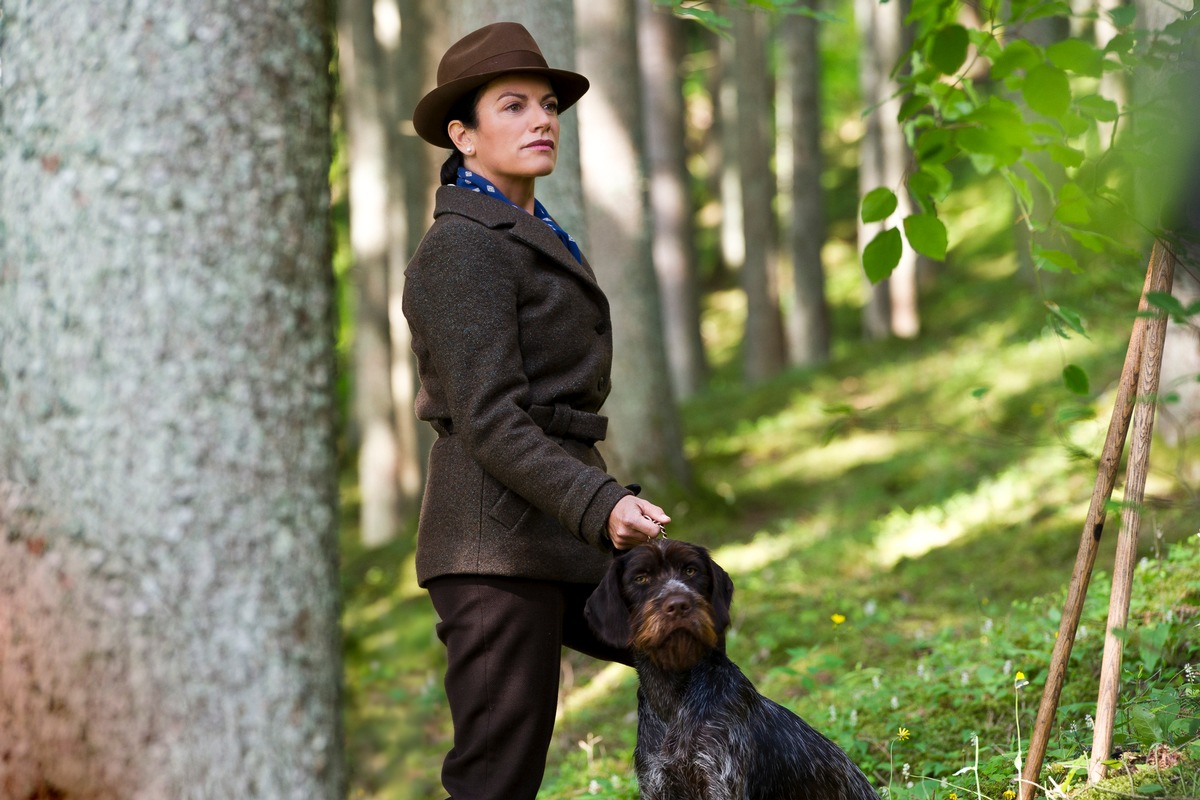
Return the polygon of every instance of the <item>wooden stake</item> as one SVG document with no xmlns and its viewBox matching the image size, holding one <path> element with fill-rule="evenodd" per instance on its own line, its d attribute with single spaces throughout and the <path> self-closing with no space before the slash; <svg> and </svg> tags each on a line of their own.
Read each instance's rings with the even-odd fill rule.
<svg viewBox="0 0 1200 800">
<path fill-rule="evenodd" d="M 1130 605 L 1141 517 L 1140 508 L 1143 503 L 1167 322 L 1167 315 L 1158 309 L 1147 325 L 1138 388 L 1140 397 L 1133 416 L 1121 528 L 1118 538 L 1092 747 L 1088 771 L 1090 784 L 1106 777 L 1105 761 L 1110 756 L 1124 645 L 1120 633 L 1126 629 Z M 1173 280 L 1174 255 L 1166 246 L 1156 245 L 1152 259 L 1157 257 L 1162 263 L 1155 271 L 1155 283 L 1151 291 L 1170 293 Z"/>
<path fill-rule="evenodd" d="M 1113 491 L 1136 396 L 1143 351 L 1147 318 L 1140 315 L 1135 318 L 1108 430 L 1100 459 L 1097 477 L 1081 536 L 1073 573 L 1039 708 L 1022 772 L 1017 800 L 1030 800 L 1036 788 L 1065 678 L 1065 674 L 1099 545 L 1106 514 L 1105 507 Z M 1148 268 L 1139 305 L 1140 313 L 1151 310 L 1146 297 L 1151 288 L 1156 270 L 1162 271 L 1162 246 L 1156 243 Z"/>
</svg>

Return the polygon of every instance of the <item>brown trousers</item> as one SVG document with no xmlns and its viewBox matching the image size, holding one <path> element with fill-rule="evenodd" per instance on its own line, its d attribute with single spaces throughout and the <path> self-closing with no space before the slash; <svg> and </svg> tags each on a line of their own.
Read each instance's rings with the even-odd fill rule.
<svg viewBox="0 0 1200 800">
<path fill-rule="evenodd" d="M 631 664 L 630 653 L 598 642 L 584 618 L 583 607 L 594 586 L 487 576 L 449 576 L 429 581 L 428 591 L 440 619 L 436 633 L 448 651 L 445 683 L 454 729 L 454 745 L 443 762 L 442 781 L 453 800 L 534 800 L 541 784 L 553 730 L 558 693 L 561 653 L 563 645 L 597 658 Z"/>
</svg>

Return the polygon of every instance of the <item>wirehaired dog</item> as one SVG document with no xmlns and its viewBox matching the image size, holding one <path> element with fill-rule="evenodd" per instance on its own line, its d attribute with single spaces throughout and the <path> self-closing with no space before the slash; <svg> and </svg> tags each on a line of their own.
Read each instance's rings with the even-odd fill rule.
<svg viewBox="0 0 1200 800">
<path fill-rule="evenodd" d="M 632 549 L 616 558 L 602 582 L 586 603 L 585 614 L 600 639 L 632 650 L 639 678 L 638 725 L 635 765 L 642 800 L 878 800 L 877 792 L 843 750 L 790 711 L 761 695 L 725 653 L 724 634 L 729 625 L 733 583 L 702 547 L 673 540 L 660 539 Z"/>
</svg>

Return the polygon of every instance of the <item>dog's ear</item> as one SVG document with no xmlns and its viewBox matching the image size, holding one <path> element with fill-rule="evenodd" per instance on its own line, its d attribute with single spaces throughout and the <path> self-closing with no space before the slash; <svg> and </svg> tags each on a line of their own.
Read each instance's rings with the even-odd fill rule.
<svg viewBox="0 0 1200 800">
<path fill-rule="evenodd" d="M 602 642 L 614 647 L 628 647 L 632 639 L 632 631 L 629 618 L 629 611 L 621 594 L 621 585 L 624 568 L 624 558 L 620 556 L 615 558 L 598 587 L 592 592 L 585 605 L 585 617 L 593 631 Z"/>
<path fill-rule="evenodd" d="M 725 570 L 709 557 L 710 582 L 712 589 L 712 594 L 710 602 L 714 612 L 714 621 L 717 632 L 722 635 L 731 623 L 731 607 L 734 588 L 732 580 Z"/>
</svg>

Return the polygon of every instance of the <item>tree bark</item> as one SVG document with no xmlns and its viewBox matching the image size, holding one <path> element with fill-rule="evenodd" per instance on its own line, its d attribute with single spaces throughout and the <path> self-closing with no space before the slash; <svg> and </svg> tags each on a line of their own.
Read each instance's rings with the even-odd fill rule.
<svg viewBox="0 0 1200 800">
<path fill-rule="evenodd" d="M 662 320 L 674 396 L 683 400 L 700 390 L 706 383 L 708 370 L 700 328 L 700 294 L 692 207 L 686 159 L 683 97 L 681 74 L 683 22 L 666 9 L 656 8 L 651 0 L 638 0 L 638 51 L 641 74 L 643 127 L 645 136 L 652 227 L 652 254 L 662 302 Z"/>
<path fill-rule="evenodd" d="M 338 59 L 348 164 L 350 238 L 356 294 L 354 337 L 354 412 L 358 437 L 358 474 L 360 493 L 360 537 L 366 546 L 378 546 L 395 538 L 401 525 L 399 470 L 401 459 L 398 425 L 400 419 L 394 409 L 391 374 L 393 359 L 389 313 L 389 252 L 393 239 L 389 200 L 396 192 L 389 184 L 389 129 L 388 97 L 391 87 L 385 57 L 377 40 L 373 0 L 340 0 L 338 7 Z"/>
<path fill-rule="evenodd" d="M 860 86 L 864 106 L 869 109 L 864 136 L 860 144 L 859 192 L 860 198 L 872 189 L 882 186 L 894 190 L 899 202 L 896 211 L 884 221 L 871 223 L 858 222 L 858 246 L 860 261 L 863 250 L 880 230 L 899 227 L 903 236 L 902 220 L 915 211 L 905 186 L 905 174 L 911 158 L 897 116 L 901 99 L 897 94 L 898 84 L 890 75 L 909 44 L 904 19 L 910 4 L 904 0 L 882 3 L 877 0 L 855 0 L 855 14 L 863 46 L 860 52 Z M 919 334 L 918 285 L 918 255 L 906 245 L 898 265 L 888 279 L 868 288 L 868 300 L 864 309 L 864 330 L 868 338 L 877 339 L 893 336 L 911 338 Z"/>
<path fill-rule="evenodd" d="M 612 420 L 604 451 L 614 475 L 658 489 L 687 481 L 679 418 L 670 383 L 660 320 L 659 296 L 646 225 L 646 204 L 640 154 L 637 46 L 634 0 L 605 3 L 579 0 L 576 9 L 580 69 L 591 80 L 591 89 L 579 103 L 581 157 L 589 239 L 597 244 L 588 257 L 611 303 L 614 336 L 613 393 L 605 407 Z"/>
<path fill-rule="evenodd" d="M 742 346 L 743 377 L 750 384 L 761 382 L 780 372 L 786 364 L 786 352 L 776 271 L 777 255 L 774 245 L 777 230 L 773 207 L 776 190 L 770 159 L 772 153 L 770 83 L 766 52 L 768 15 L 739 7 L 728 11 L 733 23 L 734 51 L 734 73 L 737 90 L 737 153 L 740 174 L 745 257 L 741 274 L 741 284 L 746 295 L 747 311 Z"/>
<path fill-rule="evenodd" d="M 316 799 L 342 797 L 337 549 L 337 480 L 334 436 L 332 306 L 328 204 L 330 64 L 327 8 L 311 0 L 134 0 L 121 4 L 16 0 L 5 7 L 0 104 L 0 505 L 0 754 L 0 797 L 9 798 L 184 800 L 215 797 Z"/>
<path fill-rule="evenodd" d="M 376 0 L 376 13 L 394 14 L 400 27 L 398 38 L 393 32 L 381 36 L 393 107 L 389 115 L 388 203 L 390 238 L 388 261 L 389 291 L 389 325 L 391 337 L 391 385 L 399 454 L 397 477 L 404 516 L 410 520 L 418 513 L 423 494 L 428 454 L 436 437 L 431 427 L 415 418 L 414 407 L 419 384 L 415 355 L 411 348 L 411 335 L 401 307 L 406 267 L 432 220 L 434 198 L 443 155 L 418 137 L 410 119 L 418 100 L 436 85 L 436 71 L 439 59 L 447 47 L 446 28 L 431 0 Z"/>
<path fill-rule="evenodd" d="M 789 363 L 800 366 L 823 364 L 828 360 L 830 345 L 829 314 L 825 296 L 825 278 L 821 255 L 825 237 L 824 205 L 822 182 L 819 28 L 817 19 L 797 14 L 783 16 L 779 30 L 783 57 L 780 65 L 777 110 L 777 170 L 782 184 L 780 194 L 785 213 L 786 249 L 790 260 L 793 295 L 787 319 Z"/>
</svg>

